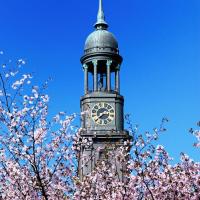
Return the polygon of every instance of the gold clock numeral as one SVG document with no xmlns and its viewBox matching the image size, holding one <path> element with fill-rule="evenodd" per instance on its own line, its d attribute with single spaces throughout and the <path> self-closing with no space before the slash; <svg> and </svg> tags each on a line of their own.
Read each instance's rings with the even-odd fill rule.
<svg viewBox="0 0 200 200">
<path fill-rule="evenodd" d="M 104 119 L 104 123 L 105 125 L 109 123 L 107 119 L 105 121 Z"/>
<path fill-rule="evenodd" d="M 114 113 L 114 110 L 112 109 L 108 112 L 113 113 Z"/>
<path fill-rule="evenodd" d="M 109 118 L 107 120 L 109 123 L 113 120 Z"/>
<path fill-rule="evenodd" d="M 112 108 L 109 104 L 107 108 L 110 109 Z"/>
<path fill-rule="evenodd" d="M 92 113 L 96 113 L 96 110 L 92 110 Z"/>
</svg>

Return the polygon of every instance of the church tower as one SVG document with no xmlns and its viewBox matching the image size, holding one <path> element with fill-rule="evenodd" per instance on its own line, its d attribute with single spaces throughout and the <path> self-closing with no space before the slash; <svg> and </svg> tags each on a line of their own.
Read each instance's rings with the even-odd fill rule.
<svg viewBox="0 0 200 200">
<path fill-rule="evenodd" d="M 93 170 L 96 164 L 99 160 L 104 159 L 104 155 L 105 145 L 109 150 L 109 144 L 120 146 L 129 138 L 128 132 L 124 130 L 124 99 L 120 92 L 120 69 L 122 61 L 122 58 L 119 53 L 118 43 L 113 34 L 108 31 L 108 24 L 106 23 L 102 4 L 102 0 L 99 0 L 99 9 L 97 17 L 97 21 L 94 26 L 95 30 L 88 37 L 85 43 L 84 54 L 81 58 L 81 62 L 83 66 L 84 74 L 84 96 L 81 97 L 81 110 L 83 114 L 81 126 L 82 127 L 81 136 L 83 140 L 88 140 L 92 141 L 92 145 L 82 147 L 79 162 L 79 176 L 82 178 Z M 121 179 L 123 179 L 123 163 L 122 165 L 118 166 Z"/>
</svg>

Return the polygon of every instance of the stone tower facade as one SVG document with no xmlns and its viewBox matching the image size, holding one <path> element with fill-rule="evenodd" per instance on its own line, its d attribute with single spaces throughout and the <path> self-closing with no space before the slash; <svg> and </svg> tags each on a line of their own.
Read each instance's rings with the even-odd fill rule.
<svg viewBox="0 0 200 200">
<path fill-rule="evenodd" d="M 95 26 L 94 24 L 95 30 L 88 37 L 85 43 L 84 54 L 81 59 L 81 62 L 83 66 L 84 74 L 84 96 L 81 97 L 81 109 L 82 113 L 85 113 L 82 118 L 81 128 L 82 126 L 81 136 L 84 140 L 88 140 L 92 141 L 92 145 L 82 147 L 79 162 L 79 176 L 82 178 L 93 170 L 96 164 L 99 160 L 103 159 L 105 146 L 107 145 L 109 150 L 109 145 L 123 145 L 125 140 L 129 139 L 129 135 L 124 129 L 124 99 L 120 92 L 120 69 L 122 61 L 122 58 L 119 53 L 118 43 L 113 34 L 108 31 L 108 24 L 106 23 L 102 5 L 102 0 L 99 0 L 99 9 Z M 118 168 L 121 179 L 123 179 L 123 170 L 124 166 L 122 162 Z"/>
</svg>

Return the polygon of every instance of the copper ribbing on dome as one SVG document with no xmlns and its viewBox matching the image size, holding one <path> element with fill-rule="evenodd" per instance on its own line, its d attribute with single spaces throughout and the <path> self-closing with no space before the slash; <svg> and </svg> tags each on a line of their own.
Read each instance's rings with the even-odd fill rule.
<svg viewBox="0 0 200 200">
<path fill-rule="evenodd" d="M 95 28 L 98 29 L 107 29 L 108 27 L 108 25 L 105 20 L 105 17 L 103 9 L 102 0 L 99 0 L 99 8 L 97 17 L 97 21 L 95 25 Z"/>
</svg>

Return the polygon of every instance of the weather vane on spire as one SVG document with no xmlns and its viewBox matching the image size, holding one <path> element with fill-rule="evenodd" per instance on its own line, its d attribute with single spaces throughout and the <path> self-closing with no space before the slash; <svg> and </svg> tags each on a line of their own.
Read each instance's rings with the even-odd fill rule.
<svg viewBox="0 0 200 200">
<path fill-rule="evenodd" d="M 103 5 L 102 0 L 99 0 L 99 8 L 97 17 L 97 21 L 95 25 L 95 28 L 99 29 L 97 28 L 102 28 L 106 29 L 108 26 L 108 25 L 105 20 L 105 17 L 103 9 Z"/>
</svg>

